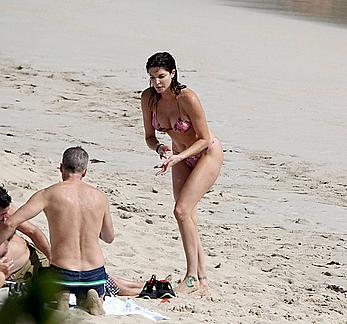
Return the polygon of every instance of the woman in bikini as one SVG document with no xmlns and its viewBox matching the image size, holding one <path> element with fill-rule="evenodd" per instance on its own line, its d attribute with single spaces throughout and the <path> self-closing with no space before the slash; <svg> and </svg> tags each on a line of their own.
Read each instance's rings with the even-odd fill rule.
<svg viewBox="0 0 347 324">
<path fill-rule="evenodd" d="M 208 286 L 204 258 L 204 254 L 197 228 L 197 204 L 214 183 L 219 175 L 223 161 L 223 151 L 220 141 L 215 137 L 208 127 L 203 109 L 197 95 L 190 89 L 178 82 L 176 63 L 173 57 L 168 52 L 161 52 L 153 55 L 147 60 L 146 69 L 150 77 L 150 87 L 143 91 L 141 100 L 146 142 L 149 148 L 157 152 L 163 160 L 156 175 L 163 175 L 172 169 L 173 192 L 175 201 L 174 213 L 181 235 L 187 263 L 186 275 L 176 288 L 177 292 L 189 293 L 199 289 L 206 290 Z M 172 147 L 159 142 L 156 136 L 156 131 L 166 133 L 171 137 Z"/>
</svg>

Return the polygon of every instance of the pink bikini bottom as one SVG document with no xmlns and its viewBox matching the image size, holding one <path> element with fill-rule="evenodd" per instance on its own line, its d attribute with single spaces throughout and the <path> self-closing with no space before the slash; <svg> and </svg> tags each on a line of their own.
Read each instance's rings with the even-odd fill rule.
<svg viewBox="0 0 347 324">
<path fill-rule="evenodd" d="M 198 161 L 201 157 L 202 156 L 207 152 L 208 152 L 213 145 L 217 140 L 217 138 L 213 138 L 213 139 L 210 143 L 207 148 L 204 149 L 204 150 L 197 154 L 189 157 L 184 160 L 186 164 L 193 168 L 195 167 Z"/>
</svg>

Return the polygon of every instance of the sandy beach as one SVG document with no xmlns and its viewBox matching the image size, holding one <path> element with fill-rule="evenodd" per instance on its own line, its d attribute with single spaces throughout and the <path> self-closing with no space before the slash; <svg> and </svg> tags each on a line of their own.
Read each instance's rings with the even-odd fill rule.
<svg viewBox="0 0 347 324">
<path fill-rule="evenodd" d="M 185 259 L 177 225 L 172 214 L 173 204 L 170 175 L 156 177 L 153 167 L 160 160 L 146 147 L 143 136 L 140 96 L 148 81 L 144 66 L 147 58 L 156 51 L 168 50 L 178 61 L 180 79 L 200 95 L 210 126 L 223 143 L 225 159 L 220 178 L 199 204 L 199 229 L 206 256 L 210 290 L 207 296 L 182 295 L 166 304 L 156 300 L 135 299 L 136 303 L 169 317 L 168 323 L 347 323 L 347 123 L 347 61 L 346 28 L 226 6 L 220 1 L 198 0 L 169 2 L 132 0 L 127 2 L 97 1 L 36 1 L 29 3 L 0 1 L 0 180 L 8 189 L 16 205 L 20 205 L 37 190 L 60 180 L 59 165 L 62 152 L 69 146 L 82 145 L 91 155 L 87 181 L 108 193 L 116 235 L 114 243 L 103 246 L 108 272 L 137 280 L 147 280 L 154 272 L 161 279 L 171 273 L 174 283 L 184 275 Z M 66 323 L 152 323 L 140 315 L 93 317 L 84 312 L 70 311 Z M 33 220 L 48 234 L 44 214 Z M 163 142 L 169 143 L 170 138 L 160 135 Z"/>
</svg>

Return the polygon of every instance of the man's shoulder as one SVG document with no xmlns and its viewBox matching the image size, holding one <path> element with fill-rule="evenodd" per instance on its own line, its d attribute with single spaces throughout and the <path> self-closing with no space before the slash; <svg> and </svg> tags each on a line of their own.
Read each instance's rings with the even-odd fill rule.
<svg viewBox="0 0 347 324">
<path fill-rule="evenodd" d="M 73 184 L 62 181 L 44 189 L 46 197 L 54 199 L 59 198 L 65 199 L 67 190 L 71 194 L 75 193 L 77 194 L 82 192 L 84 196 L 88 197 L 92 196 L 100 200 L 106 200 L 106 194 L 101 190 L 92 185 L 82 181 L 78 183 Z"/>
<path fill-rule="evenodd" d="M 64 182 L 59 182 L 55 183 L 49 186 L 42 189 L 41 190 L 41 191 L 45 191 L 54 190 L 55 188 L 59 188 L 62 184 Z"/>
<path fill-rule="evenodd" d="M 83 191 L 87 192 L 89 197 L 91 195 L 92 195 L 97 198 L 105 200 L 106 199 L 106 195 L 105 192 L 104 192 L 98 188 L 88 183 L 84 182 L 83 183 Z"/>
<path fill-rule="evenodd" d="M 40 190 L 41 194 L 46 195 L 53 195 L 61 190 L 62 186 L 62 182 L 58 182 L 60 183 L 56 183 L 49 186 Z"/>
</svg>

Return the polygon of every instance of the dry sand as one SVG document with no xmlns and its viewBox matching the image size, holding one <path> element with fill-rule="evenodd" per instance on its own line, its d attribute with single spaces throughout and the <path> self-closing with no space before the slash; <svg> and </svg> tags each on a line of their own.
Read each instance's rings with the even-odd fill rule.
<svg viewBox="0 0 347 324">
<path fill-rule="evenodd" d="M 108 272 L 135 279 L 147 279 L 155 272 L 160 279 L 171 273 L 175 282 L 184 275 L 185 261 L 177 226 L 172 215 L 173 202 L 169 176 L 155 177 L 153 167 L 159 160 L 144 144 L 140 106 L 140 92 L 148 84 L 143 66 L 147 57 L 157 50 L 168 50 L 177 56 L 181 79 L 200 94 L 211 126 L 224 143 L 225 160 L 220 179 L 200 203 L 199 229 L 206 254 L 210 289 L 208 296 L 180 296 L 170 302 L 135 300 L 140 304 L 170 317 L 169 323 L 284 323 L 288 321 L 300 323 L 346 323 L 347 306 L 347 212 L 347 153 L 346 146 L 347 96 L 346 55 L 345 29 L 223 6 L 219 2 L 197 1 L 167 3 L 136 0 L 118 3 L 107 1 L 36 1 L 29 4 L 0 1 L 0 144 L 0 180 L 9 190 L 18 206 L 36 190 L 60 180 L 58 168 L 62 151 L 69 146 L 84 145 L 94 162 L 90 166 L 87 181 L 108 193 L 116 232 L 116 241 L 110 245 L 103 244 Z M 116 323 L 152 322 L 139 316 L 96 318 L 80 312 L 71 312 L 68 321 L 87 323 Z M 41 214 L 33 221 L 47 231 L 46 219 Z"/>
</svg>

